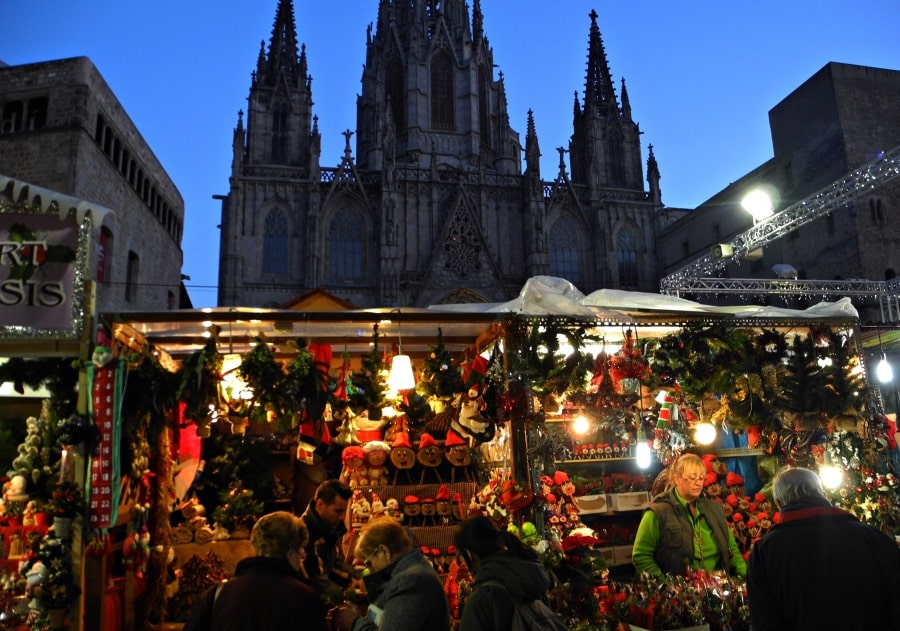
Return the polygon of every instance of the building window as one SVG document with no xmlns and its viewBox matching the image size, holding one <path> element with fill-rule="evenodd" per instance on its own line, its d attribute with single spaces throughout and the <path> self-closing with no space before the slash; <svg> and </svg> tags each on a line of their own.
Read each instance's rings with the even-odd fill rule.
<svg viewBox="0 0 900 631">
<path fill-rule="evenodd" d="M 617 236 L 616 250 L 618 269 L 619 285 L 623 287 L 632 287 L 637 286 L 638 282 L 637 247 L 638 241 L 634 231 L 628 228 L 621 228 Z"/>
<path fill-rule="evenodd" d="M 139 272 L 139 256 L 133 251 L 129 251 L 128 255 L 126 273 L 125 296 L 125 301 L 132 303 L 136 301 L 137 297 L 137 293 Z"/>
<path fill-rule="evenodd" d="M 881 198 L 874 198 L 869 200 L 870 214 L 872 223 L 879 226 L 883 226 L 885 223 L 885 216 Z"/>
<path fill-rule="evenodd" d="M 399 58 L 393 57 L 388 64 L 386 75 L 386 88 L 385 92 L 390 101 L 390 106 L 395 129 L 401 129 L 404 124 L 404 102 L 403 79 L 403 66 Z"/>
<path fill-rule="evenodd" d="M 22 127 L 22 122 L 24 115 L 24 105 L 22 101 L 11 101 L 3 105 L 2 120 L 2 128 L 0 131 L 5 134 L 20 131 Z"/>
<path fill-rule="evenodd" d="M 455 127 L 454 104 L 453 65 L 449 53 L 445 51 L 440 51 L 434 57 L 431 64 L 431 121 L 433 130 L 453 131 Z"/>
<path fill-rule="evenodd" d="M 566 279 L 576 285 L 581 282 L 580 259 L 580 251 L 576 227 L 568 217 L 562 217 L 554 223 L 549 232 L 548 241 L 550 275 Z"/>
<path fill-rule="evenodd" d="M 263 231 L 263 251 L 262 272 L 269 274 L 285 274 L 287 270 L 287 255 L 288 221 L 283 211 L 278 208 L 273 208 L 266 218 Z"/>
<path fill-rule="evenodd" d="M 103 284 L 111 281 L 111 268 L 113 237 L 112 232 L 105 226 L 101 228 L 98 246 L 97 275 L 97 282 Z"/>
<path fill-rule="evenodd" d="M 272 130 L 272 161 L 275 163 L 285 163 L 287 157 L 288 135 L 288 108 L 285 103 L 280 102 L 275 105 L 273 113 Z"/>
<path fill-rule="evenodd" d="M 484 68 L 479 68 L 479 127 L 481 138 L 481 142 L 486 145 L 490 145 L 489 116 L 489 81 Z"/>
<path fill-rule="evenodd" d="M 328 247 L 329 275 L 332 280 L 348 280 L 363 278 L 363 251 L 365 231 L 359 216 L 350 207 L 342 207 L 333 216 L 330 223 L 328 237 Z"/>
</svg>

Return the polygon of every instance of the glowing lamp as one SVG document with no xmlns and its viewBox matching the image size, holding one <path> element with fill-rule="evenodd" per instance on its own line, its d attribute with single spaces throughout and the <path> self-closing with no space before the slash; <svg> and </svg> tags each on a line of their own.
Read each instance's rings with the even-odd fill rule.
<svg viewBox="0 0 900 631">
<path fill-rule="evenodd" d="M 707 422 L 701 422 L 696 425 L 694 429 L 694 437 L 697 443 L 701 445 L 707 445 L 711 444 L 715 441 L 717 433 L 716 427 L 712 424 Z"/>
</svg>

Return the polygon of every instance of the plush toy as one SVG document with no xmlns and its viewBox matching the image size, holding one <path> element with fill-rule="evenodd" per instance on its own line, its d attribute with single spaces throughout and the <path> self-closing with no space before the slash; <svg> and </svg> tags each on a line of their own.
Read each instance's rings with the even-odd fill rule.
<svg viewBox="0 0 900 631">
<path fill-rule="evenodd" d="M 354 490 L 350 507 L 350 526 L 353 531 L 360 529 L 363 525 L 369 521 L 371 514 L 371 504 L 366 498 L 362 490 L 358 488 Z"/>
<path fill-rule="evenodd" d="M 405 516 L 403 512 L 401 511 L 399 502 L 394 498 L 389 498 L 385 503 L 385 514 L 399 522 L 403 522 Z"/>
<path fill-rule="evenodd" d="M 438 467 L 443 463 L 443 451 L 432 436 L 424 432 L 421 437 L 418 450 L 416 456 L 418 463 L 422 465 L 422 469 L 419 482 L 420 484 L 424 483 L 428 472 L 432 472 L 439 483 L 443 483 Z"/>
<path fill-rule="evenodd" d="M 371 498 L 371 510 L 370 521 L 386 515 L 386 508 L 379 495 L 375 492 L 373 492 Z"/>
<path fill-rule="evenodd" d="M 355 445 L 351 445 L 344 448 L 342 454 L 342 460 L 343 468 L 339 479 L 346 484 L 352 489 L 367 486 L 369 482 L 365 462 L 365 453 L 362 447 Z"/>
<path fill-rule="evenodd" d="M 388 443 L 378 440 L 374 440 L 365 444 L 363 448 L 366 464 L 368 478 L 370 486 L 386 486 L 389 482 L 388 476 L 389 472 L 385 464 L 391 451 L 391 447 Z"/>
<path fill-rule="evenodd" d="M 413 483 L 410 471 L 414 466 L 416 462 L 416 455 L 414 450 L 412 449 L 408 434 L 402 432 L 395 435 L 394 439 L 391 445 L 390 459 L 394 469 L 394 474 L 392 484 L 396 485 L 400 471 L 403 471 L 409 484 Z"/>
<path fill-rule="evenodd" d="M 481 395 L 481 384 L 473 384 L 465 394 L 460 395 L 459 400 L 457 417 L 451 425 L 458 433 L 470 437 L 476 442 L 480 443 L 490 439 L 494 435 L 491 431 L 493 425 L 489 419 L 482 414 L 486 409 L 486 405 Z"/>
</svg>

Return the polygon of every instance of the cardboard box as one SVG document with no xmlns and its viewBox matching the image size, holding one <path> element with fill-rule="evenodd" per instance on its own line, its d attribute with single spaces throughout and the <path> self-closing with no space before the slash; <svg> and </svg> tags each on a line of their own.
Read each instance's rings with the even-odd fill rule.
<svg viewBox="0 0 900 631">
<path fill-rule="evenodd" d="M 632 492 L 609 494 L 609 500 L 610 510 L 615 511 L 626 511 L 643 510 L 649 506 L 649 493 L 645 491 L 643 492 Z"/>
<path fill-rule="evenodd" d="M 606 494 L 600 494 L 596 495 L 585 495 L 576 497 L 581 514 L 590 514 L 605 513 L 609 512 L 609 503 Z"/>
<path fill-rule="evenodd" d="M 629 544 L 627 545 L 613 546 L 615 565 L 628 565 L 632 563 L 632 555 L 633 545 Z"/>
</svg>

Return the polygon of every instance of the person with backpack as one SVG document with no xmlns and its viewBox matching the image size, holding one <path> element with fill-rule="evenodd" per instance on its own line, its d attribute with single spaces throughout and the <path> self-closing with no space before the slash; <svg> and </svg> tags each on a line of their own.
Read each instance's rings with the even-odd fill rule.
<svg viewBox="0 0 900 631">
<path fill-rule="evenodd" d="M 566 626 L 543 601 L 550 587 L 550 579 L 534 552 L 511 533 L 499 529 L 491 519 L 477 515 L 462 522 L 455 536 L 456 549 L 475 578 L 473 589 L 463 602 L 459 631 L 516 631 L 520 629 L 543 630 L 566 630 Z"/>
</svg>

